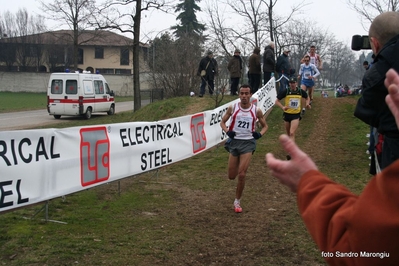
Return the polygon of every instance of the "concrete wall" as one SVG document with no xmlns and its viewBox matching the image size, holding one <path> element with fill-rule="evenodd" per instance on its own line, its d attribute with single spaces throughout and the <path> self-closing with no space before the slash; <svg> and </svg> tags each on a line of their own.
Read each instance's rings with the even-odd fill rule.
<svg viewBox="0 0 399 266">
<path fill-rule="evenodd" d="M 0 91 L 23 92 L 46 93 L 47 91 L 48 81 L 51 73 L 22 72 L 0 72 Z M 121 96 L 133 96 L 133 80 L 132 75 L 109 75 L 105 74 L 104 76 L 108 83 L 111 89 L 116 95 Z M 151 89 L 148 81 L 149 79 L 149 73 L 142 73 L 140 76 L 141 86 L 141 90 L 147 90 Z"/>
</svg>

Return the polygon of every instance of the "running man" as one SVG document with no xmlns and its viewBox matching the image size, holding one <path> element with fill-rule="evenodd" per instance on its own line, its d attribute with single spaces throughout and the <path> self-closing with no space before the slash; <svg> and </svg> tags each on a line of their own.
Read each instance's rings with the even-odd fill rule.
<svg viewBox="0 0 399 266">
<path fill-rule="evenodd" d="M 320 75 L 320 73 L 315 64 L 310 63 L 310 56 L 306 54 L 300 67 L 298 74 L 298 79 L 302 80 L 301 81 L 301 89 L 308 93 L 310 99 L 310 103 L 308 104 L 311 104 L 313 100 L 313 92 L 315 83 L 314 80 L 316 77 Z M 304 115 L 305 111 L 305 107 L 303 107 L 302 111 L 302 115 Z"/>
<path fill-rule="evenodd" d="M 320 55 L 315 52 L 316 50 L 315 45 L 311 45 L 310 48 L 310 52 L 307 53 L 308 56 L 309 54 L 310 59 L 310 63 L 314 64 L 320 70 L 322 70 L 322 60 L 320 56 Z M 302 61 L 301 63 L 303 63 Z"/>
<path fill-rule="evenodd" d="M 275 105 L 279 107 L 284 111 L 283 116 L 284 123 L 287 135 L 295 142 L 295 133 L 299 125 L 299 121 L 301 120 L 301 113 L 302 99 L 305 99 L 306 104 L 306 108 L 310 109 L 311 107 L 309 102 L 310 100 L 307 92 L 297 87 L 297 81 L 295 77 L 291 77 L 289 81 L 289 86 L 286 90 L 279 93 L 275 102 Z M 285 99 L 285 104 L 280 103 L 281 99 Z M 287 155 L 287 160 L 291 159 L 291 155 Z"/>
<path fill-rule="evenodd" d="M 256 148 L 256 140 L 262 137 L 266 132 L 268 128 L 265 119 L 261 110 L 251 103 L 251 99 L 252 95 L 250 86 L 246 84 L 242 84 L 239 90 L 239 95 L 240 101 L 229 106 L 221 121 L 220 125 L 224 132 L 229 136 L 227 148 L 229 152 L 228 171 L 228 178 L 233 181 L 238 176 L 238 180 L 236 190 L 236 196 L 234 202 L 234 209 L 236 213 L 241 213 L 242 210 L 240 202 L 245 185 L 245 177 L 253 154 Z M 257 119 L 262 127 L 260 132 L 256 132 L 256 123 Z M 226 126 L 226 122 L 231 118 L 230 125 L 229 127 Z"/>
</svg>

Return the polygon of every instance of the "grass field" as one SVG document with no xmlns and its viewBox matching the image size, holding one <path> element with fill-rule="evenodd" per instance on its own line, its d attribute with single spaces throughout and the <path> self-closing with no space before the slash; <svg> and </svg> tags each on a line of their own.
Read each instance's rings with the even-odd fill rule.
<svg viewBox="0 0 399 266">
<path fill-rule="evenodd" d="M 266 119 L 270 129 L 258 142 L 247 176 L 247 181 L 242 201 L 244 212 L 238 215 L 233 212 L 232 206 L 236 181 L 227 181 L 227 161 L 228 155 L 221 145 L 191 158 L 163 168 L 158 171 L 131 177 L 112 183 L 49 201 L 49 219 L 66 222 L 67 224 L 43 221 L 44 213 L 39 211 L 42 204 L 0 214 L 0 256 L 2 265 L 227 265 L 325 265 L 319 251 L 307 232 L 297 211 L 295 195 L 270 176 L 264 162 L 265 153 L 270 152 L 283 159 L 286 155 L 277 142 L 278 136 L 284 132 L 281 109 L 275 108 Z M 360 193 L 370 178 L 368 171 L 367 138 L 368 126 L 352 116 L 357 97 L 331 98 L 316 98 L 312 110 L 308 111 L 300 123 L 296 138 L 298 145 L 314 159 L 320 170 L 336 181 L 348 186 L 354 193 Z M 134 113 L 128 112 L 86 120 L 73 121 L 50 127 L 63 127 L 135 121 L 141 120 L 152 121 L 213 109 L 214 103 L 209 97 L 199 98 L 182 97 L 152 103 Z M 234 98 L 228 97 L 226 103 Z"/>
</svg>

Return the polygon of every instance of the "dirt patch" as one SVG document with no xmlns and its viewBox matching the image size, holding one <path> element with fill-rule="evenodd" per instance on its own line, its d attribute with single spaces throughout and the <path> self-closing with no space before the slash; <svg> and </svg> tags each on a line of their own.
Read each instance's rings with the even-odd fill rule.
<svg viewBox="0 0 399 266">
<path fill-rule="evenodd" d="M 181 184 L 175 183 L 167 188 L 176 191 L 174 211 L 159 215 L 168 215 L 172 224 L 181 222 L 185 224 L 184 228 L 192 230 L 191 239 L 185 241 L 176 249 L 170 251 L 167 261 L 161 261 L 165 265 L 265 265 L 266 260 L 268 265 L 324 265 L 323 260 L 320 256 L 316 246 L 308 234 L 297 211 L 295 195 L 290 192 L 274 178 L 270 176 L 265 165 L 264 157 L 265 152 L 257 151 L 253 157 L 246 179 L 246 185 L 242 201 L 243 213 L 239 214 L 234 213 L 233 208 L 236 180 L 232 181 L 227 179 L 227 170 L 223 173 L 215 172 L 219 179 L 224 179 L 219 190 L 211 191 L 193 190 Z M 332 124 L 331 118 L 334 106 L 337 102 L 333 99 L 317 98 L 313 110 L 309 110 L 302 121 L 297 134 L 301 135 L 301 127 L 306 127 L 312 115 L 317 117 L 317 122 L 310 134 L 305 139 L 301 148 L 313 157 L 315 161 L 324 156 L 320 148 L 325 145 L 327 133 Z M 163 180 L 168 180 L 168 172 L 163 172 Z M 220 156 L 225 156 L 227 165 L 228 153 L 221 153 Z M 210 171 L 208 174 L 211 181 L 214 173 Z M 281 130 L 284 134 L 283 123 L 281 120 Z"/>
</svg>

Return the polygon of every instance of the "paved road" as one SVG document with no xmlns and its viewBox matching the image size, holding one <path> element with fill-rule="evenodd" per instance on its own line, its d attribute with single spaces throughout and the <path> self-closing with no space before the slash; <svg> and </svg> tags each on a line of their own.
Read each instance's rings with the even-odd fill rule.
<svg viewBox="0 0 399 266">
<path fill-rule="evenodd" d="M 0 131 L 14 130 L 32 128 L 39 126 L 50 124 L 59 123 L 70 121 L 76 119 L 83 119 L 80 117 L 74 117 L 62 116 L 61 119 L 56 119 L 52 116 L 49 115 L 46 109 L 42 110 L 5 113 L 0 113 Z M 133 102 L 130 101 L 126 102 L 116 102 L 116 113 L 120 112 L 132 110 L 133 112 Z M 142 103 L 143 106 L 147 103 Z M 98 114 L 92 115 L 94 116 Z"/>
</svg>

